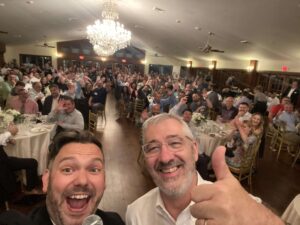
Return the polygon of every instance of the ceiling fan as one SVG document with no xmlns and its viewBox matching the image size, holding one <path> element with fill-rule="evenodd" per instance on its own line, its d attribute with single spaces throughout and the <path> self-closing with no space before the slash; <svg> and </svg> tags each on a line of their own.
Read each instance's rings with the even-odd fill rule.
<svg viewBox="0 0 300 225">
<path fill-rule="evenodd" d="M 44 44 L 37 45 L 35 46 L 40 47 L 51 48 L 55 48 L 55 46 L 52 46 L 50 45 L 46 42 L 42 43 Z"/>
<path fill-rule="evenodd" d="M 9 32 L 5 31 L 0 30 L 0 34 L 9 34 L 7 33 Z"/>
<path fill-rule="evenodd" d="M 155 53 L 149 56 L 156 57 L 164 57 L 164 56 L 157 53 Z"/>
<path fill-rule="evenodd" d="M 208 32 L 208 38 L 206 43 L 203 47 L 199 47 L 200 50 L 204 53 L 209 53 L 213 52 L 220 53 L 224 53 L 225 51 L 223 50 L 215 49 L 211 46 L 209 42 L 210 42 L 210 38 L 216 34 L 212 32 Z"/>
</svg>

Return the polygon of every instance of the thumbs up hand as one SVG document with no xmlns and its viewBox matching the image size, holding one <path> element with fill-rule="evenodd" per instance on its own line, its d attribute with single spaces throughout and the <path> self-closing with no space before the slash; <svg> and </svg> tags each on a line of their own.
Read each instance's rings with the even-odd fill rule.
<svg viewBox="0 0 300 225">
<path fill-rule="evenodd" d="M 214 184 L 205 184 L 197 186 L 192 192 L 192 199 L 195 203 L 190 209 L 193 216 L 197 218 L 196 225 L 272 225 L 283 225 L 284 223 L 270 211 L 261 204 L 257 203 L 241 186 L 231 173 L 225 161 L 225 147 L 219 146 L 215 151 L 212 157 L 212 164 L 217 180 Z"/>
</svg>

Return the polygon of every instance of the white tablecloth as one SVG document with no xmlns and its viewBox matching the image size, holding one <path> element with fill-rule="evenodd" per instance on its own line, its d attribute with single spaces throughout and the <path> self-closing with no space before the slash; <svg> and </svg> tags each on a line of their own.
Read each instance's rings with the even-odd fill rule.
<svg viewBox="0 0 300 225">
<path fill-rule="evenodd" d="M 300 194 L 298 194 L 292 201 L 289 205 L 285 211 L 282 216 L 282 219 L 286 222 L 292 225 L 300 225 Z"/>
<path fill-rule="evenodd" d="M 196 127 L 195 130 L 195 134 L 197 139 L 199 143 L 199 152 L 200 154 L 204 153 L 208 156 L 211 156 L 213 152 L 216 148 L 217 147 L 221 145 L 225 145 L 229 137 L 233 130 L 233 129 L 230 125 L 220 124 L 214 121 L 207 121 L 209 122 L 205 125 L 206 127 L 204 130 L 203 127 Z"/>
<path fill-rule="evenodd" d="M 24 127 L 24 125 L 18 125 L 19 130 L 18 134 L 13 138 L 17 141 L 15 145 L 8 144 L 4 149 L 8 156 L 11 156 L 23 158 L 35 158 L 38 162 L 38 174 L 42 175 L 47 166 L 47 159 L 48 147 L 53 136 L 55 132 L 56 125 L 52 124 L 33 124 L 28 127 Z"/>
</svg>

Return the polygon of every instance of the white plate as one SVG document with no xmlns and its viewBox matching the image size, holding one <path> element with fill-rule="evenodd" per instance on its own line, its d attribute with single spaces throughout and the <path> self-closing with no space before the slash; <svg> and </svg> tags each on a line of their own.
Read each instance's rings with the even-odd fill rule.
<svg viewBox="0 0 300 225">
<path fill-rule="evenodd" d="M 33 133 L 39 133 L 47 131 L 47 129 L 40 127 L 34 127 L 36 128 L 32 128 L 30 131 Z"/>
</svg>

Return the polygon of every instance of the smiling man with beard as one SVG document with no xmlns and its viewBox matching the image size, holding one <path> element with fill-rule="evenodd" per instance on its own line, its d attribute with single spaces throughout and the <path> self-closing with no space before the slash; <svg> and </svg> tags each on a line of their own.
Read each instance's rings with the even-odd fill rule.
<svg viewBox="0 0 300 225">
<path fill-rule="evenodd" d="M 143 144 L 142 148 L 144 155 L 146 167 L 157 186 L 128 206 L 126 216 L 126 225 L 227 225 L 283 225 L 284 223 L 261 204 L 260 204 L 243 189 L 239 183 L 230 172 L 225 161 L 225 148 L 220 146 L 215 151 L 212 158 L 212 165 L 217 178 L 215 183 L 203 180 L 194 167 L 198 157 L 198 145 L 191 131 L 186 123 L 180 118 L 174 115 L 166 114 L 160 114 L 146 120 L 143 126 L 142 132 L 143 138 Z"/>
<path fill-rule="evenodd" d="M 105 170 L 104 157 L 101 143 L 93 136 L 89 132 L 65 131 L 56 136 L 52 144 L 49 148 L 48 167 L 42 178 L 43 182 L 43 191 L 47 193 L 46 200 L 46 205 L 36 209 L 29 215 L 35 225 L 81 225 L 86 217 L 92 214 L 100 216 L 104 225 L 124 225 L 124 223 L 118 214 L 111 212 L 105 212 L 97 208 L 105 190 Z"/>
</svg>

